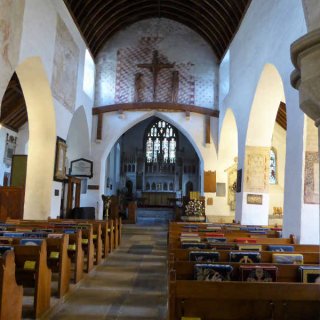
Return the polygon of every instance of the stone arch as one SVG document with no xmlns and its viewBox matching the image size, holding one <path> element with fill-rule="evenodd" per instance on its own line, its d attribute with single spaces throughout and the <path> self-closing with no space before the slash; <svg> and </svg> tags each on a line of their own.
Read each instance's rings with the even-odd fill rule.
<svg viewBox="0 0 320 320">
<path fill-rule="evenodd" d="M 222 123 L 219 140 L 218 164 L 217 167 L 217 181 L 225 184 L 225 188 L 226 192 L 224 197 L 221 196 L 217 198 L 217 206 L 216 208 L 217 212 L 225 215 L 228 211 L 230 215 L 232 213 L 230 212 L 235 210 L 235 193 L 232 187 L 236 179 L 237 164 L 238 150 L 238 130 L 237 126 L 236 119 L 232 110 L 229 107 L 226 112 Z"/>
<path fill-rule="evenodd" d="M 90 153 L 90 149 L 91 147 L 89 130 L 87 118 L 85 110 L 83 106 L 79 106 L 74 113 L 69 127 L 67 138 L 67 144 L 68 146 L 67 155 L 70 161 L 74 160 L 76 158 L 87 157 Z"/>
<path fill-rule="evenodd" d="M 26 185 L 25 195 L 24 216 L 25 219 L 45 219 L 50 215 L 52 184 L 54 168 L 55 150 L 56 136 L 55 111 L 49 82 L 42 62 L 40 57 L 30 57 L 24 61 L 17 67 L 16 72 L 20 82 L 24 96 L 28 113 L 29 129 L 29 134 L 28 155 Z"/>
<path fill-rule="evenodd" d="M 242 186 L 243 198 L 242 209 L 237 207 L 236 214 L 236 220 L 240 220 L 244 224 L 259 224 L 266 225 L 270 222 L 268 220 L 270 199 L 269 188 L 269 163 L 270 151 L 277 113 L 281 102 L 285 103 L 285 98 L 283 82 L 281 76 L 276 67 L 272 64 L 265 64 L 261 73 L 256 89 L 250 113 L 247 130 L 245 149 L 245 159 L 243 171 Z M 255 193 L 262 197 L 262 205 L 247 203 L 247 193 Z M 282 206 L 283 204 L 283 188 L 281 191 Z M 284 147 L 284 153 L 287 148 Z"/>
<path fill-rule="evenodd" d="M 203 172 L 204 160 L 200 150 L 196 143 L 194 139 L 191 135 L 181 124 L 165 114 L 161 112 L 153 111 L 145 113 L 141 113 L 133 118 L 116 134 L 110 132 L 110 136 L 108 135 L 109 140 L 103 140 L 105 141 L 103 146 L 101 146 L 104 150 L 102 155 L 100 165 L 101 165 L 100 178 L 100 191 L 102 192 L 104 189 L 105 166 L 105 162 L 112 148 L 121 136 L 123 134 L 136 125 L 141 122 L 151 117 L 155 116 L 171 124 L 177 128 L 189 141 L 195 150 L 199 158 L 200 168 L 200 172 Z M 201 177 L 201 181 L 203 181 L 203 177 Z"/>
</svg>

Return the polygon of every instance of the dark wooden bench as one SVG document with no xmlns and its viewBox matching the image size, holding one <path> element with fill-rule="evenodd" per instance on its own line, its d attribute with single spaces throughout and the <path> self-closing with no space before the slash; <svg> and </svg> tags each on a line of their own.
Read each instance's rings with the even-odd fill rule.
<svg viewBox="0 0 320 320">
<path fill-rule="evenodd" d="M 16 269 L 15 262 L 15 256 L 13 250 L 9 250 L 4 252 L 0 259 L 0 281 L 1 285 L 0 294 L 1 299 L 0 302 L 0 319 L 5 320 L 20 320 L 22 315 L 23 286 L 17 285 L 15 273 Z"/>
</svg>

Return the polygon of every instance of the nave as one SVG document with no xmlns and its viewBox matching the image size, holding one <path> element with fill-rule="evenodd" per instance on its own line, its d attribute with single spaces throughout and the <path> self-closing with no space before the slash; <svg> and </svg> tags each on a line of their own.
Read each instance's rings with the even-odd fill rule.
<svg viewBox="0 0 320 320">
<path fill-rule="evenodd" d="M 104 319 L 113 320 L 117 319 L 164 320 L 167 316 L 167 225 L 140 225 L 123 225 L 122 242 L 119 248 L 109 255 L 106 260 L 91 272 L 68 294 L 62 302 L 52 308 L 42 319 L 78 319 Z"/>
</svg>

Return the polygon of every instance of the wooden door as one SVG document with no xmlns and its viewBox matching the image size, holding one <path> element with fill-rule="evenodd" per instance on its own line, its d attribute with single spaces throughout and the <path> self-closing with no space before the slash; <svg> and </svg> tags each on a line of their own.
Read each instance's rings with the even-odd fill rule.
<svg viewBox="0 0 320 320">
<path fill-rule="evenodd" d="M 4 221 L 6 218 L 19 219 L 23 219 L 24 201 L 24 187 L 0 187 L 0 220 Z"/>
</svg>

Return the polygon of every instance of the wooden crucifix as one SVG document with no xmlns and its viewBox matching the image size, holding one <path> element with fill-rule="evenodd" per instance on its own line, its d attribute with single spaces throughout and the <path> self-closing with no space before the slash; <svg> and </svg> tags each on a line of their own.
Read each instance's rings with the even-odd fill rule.
<svg viewBox="0 0 320 320">
<path fill-rule="evenodd" d="M 157 83 L 158 75 L 161 69 L 166 69 L 173 68 L 174 66 L 174 64 L 168 64 L 160 63 L 159 60 L 158 51 L 156 50 L 153 51 L 153 56 L 152 63 L 148 64 L 149 63 L 140 64 L 136 65 L 140 68 L 144 68 L 147 69 L 152 73 L 153 79 L 153 101 L 156 101 L 156 95 Z"/>
</svg>

